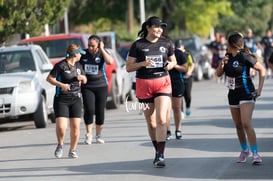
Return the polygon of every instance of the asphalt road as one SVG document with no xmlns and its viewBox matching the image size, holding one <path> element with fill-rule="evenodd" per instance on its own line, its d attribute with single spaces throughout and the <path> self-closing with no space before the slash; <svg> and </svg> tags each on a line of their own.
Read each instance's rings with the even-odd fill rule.
<svg viewBox="0 0 273 181">
<path fill-rule="evenodd" d="M 192 115 L 184 119 L 182 125 L 183 140 L 170 139 L 167 143 L 165 153 L 167 167 L 163 168 L 154 168 L 152 164 L 154 153 L 147 131 L 143 115 L 139 114 L 139 104 L 135 102 L 128 102 L 118 110 L 107 110 L 105 126 L 103 132 L 106 143 L 102 145 L 95 144 L 89 145 L 83 145 L 84 131 L 84 125 L 81 126 L 81 137 L 78 149 L 79 159 L 68 159 L 69 130 L 66 136 L 66 145 L 64 149 L 64 156 L 61 160 L 54 157 L 54 151 L 56 146 L 55 125 L 51 123 L 47 129 L 35 129 L 33 122 L 13 123 L 0 124 L 0 180 L 7 181 L 28 181 L 32 180 L 47 181 L 77 180 L 110 181 L 148 181 L 152 180 L 163 181 L 186 180 L 184 181 L 204 180 L 273 180 L 273 105 L 273 79 L 267 79 L 265 84 L 262 96 L 258 98 L 255 111 L 253 115 L 253 125 L 256 131 L 260 154 L 263 159 L 263 164 L 258 166 L 252 166 L 250 158 L 247 163 L 239 164 L 235 162 L 240 150 L 235 131 L 227 105 L 227 90 L 223 84 L 217 84 L 215 80 L 194 82 L 193 92 Z M 172 120 L 172 132 L 174 132 L 174 125 Z"/>
</svg>

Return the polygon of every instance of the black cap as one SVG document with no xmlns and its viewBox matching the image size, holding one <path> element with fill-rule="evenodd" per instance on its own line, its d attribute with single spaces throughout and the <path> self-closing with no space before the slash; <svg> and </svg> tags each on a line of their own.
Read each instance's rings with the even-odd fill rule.
<svg viewBox="0 0 273 181">
<path fill-rule="evenodd" d="M 147 21 L 147 24 L 151 26 L 152 25 L 160 26 L 163 27 L 167 27 L 167 24 L 163 22 L 162 21 L 162 20 L 157 17 L 153 16 L 154 17 L 150 17 Z"/>
</svg>

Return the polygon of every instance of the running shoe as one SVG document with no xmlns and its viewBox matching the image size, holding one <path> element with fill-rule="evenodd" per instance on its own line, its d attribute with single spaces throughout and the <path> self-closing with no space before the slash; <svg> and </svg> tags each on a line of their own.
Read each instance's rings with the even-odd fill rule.
<svg viewBox="0 0 273 181">
<path fill-rule="evenodd" d="M 254 154 L 252 157 L 252 164 L 254 165 L 262 163 L 262 160 L 259 154 Z"/>
<path fill-rule="evenodd" d="M 61 158 L 63 154 L 63 145 L 59 144 L 58 144 L 55 151 L 55 157 L 57 158 Z"/>
<path fill-rule="evenodd" d="M 92 135 L 88 134 L 85 135 L 85 139 L 84 143 L 89 145 L 92 144 Z"/>
<path fill-rule="evenodd" d="M 175 130 L 176 139 L 181 139 L 182 138 L 182 134 L 181 131 L 177 130 L 176 132 Z"/>
<path fill-rule="evenodd" d="M 187 108 L 186 111 L 186 116 L 190 116 L 191 115 L 191 111 L 190 108 Z"/>
<path fill-rule="evenodd" d="M 154 167 L 158 168 L 162 168 L 165 167 L 165 161 L 163 156 L 162 155 L 160 156 L 156 156 L 155 160 L 154 161 Z"/>
<path fill-rule="evenodd" d="M 182 120 L 186 119 L 185 118 L 185 115 L 183 111 L 182 110 L 181 115 Z"/>
<path fill-rule="evenodd" d="M 154 165 L 157 159 L 158 152 L 156 152 L 155 155 L 155 157 L 153 161 L 153 163 Z"/>
<path fill-rule="evenodd" d="M 78 154 L 77 154 L 76 150 L 69 150 L 68 157 L 71 158 L 78 158 Z"/>
<path fill-rule="evenodd" d="M 245 151 L 241 151 L 240 155 L 237 159 L 237 163 L 242 163 L 246 162 L 247 158 L 249 154 L 249 151 L 243 152 Z"/>
<path fill-rule="evenodd" d="M 166 140 L 170 140 L 171 138 L 171 131 L 169 129 L 167 132 Z"/>
<path fill-rule="evenodd" d="M 101 136 L 99 135 L 97 135 L 96 138 L 96 143 L 100 144 L 104 144 L 105 143 Z"/>
</svg>

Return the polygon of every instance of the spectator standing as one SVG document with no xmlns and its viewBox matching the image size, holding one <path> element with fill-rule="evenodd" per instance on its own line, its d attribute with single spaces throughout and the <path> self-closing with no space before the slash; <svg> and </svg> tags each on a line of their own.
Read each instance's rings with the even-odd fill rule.
<svg viewBox="0 0 273 181">
<path fill-rule="evenodd" d="M 269 68 L 269 63 L 268 65 L 269 59 L 270 57 L 273 52 L 273 37 L 272 32 L 269 28 L 267 31 L 266 29 L 266 35 L 262 38 L 261 43 L 263 45 L 264 49 L 264 62 L 267 74 L 267 78 L 269 78 L 271 74 L 271 72 Z"/>
<path fill-rule="evenodd" d="M 220 37 L 220 41 L 216 48 L 217 52 L 217 68 L 219 64 L 220 63 L 222 58 L 226 55 L 227 49 L 227 45 L 225 36 L 222 34 Z M 216 79 L 218 83 L 223 82 L 225 82 L 225 75 L 223 74 L 222 76 L 218 77 L 216 77 Z"/>
<path fill-rule="evenodd" d="M 251 52 L 257 55 L 258 51 L 257 53 L 257 44 L 254 38 L 252 30 L 249 28 L 248 30 L 247 28 L 246 34 L 244 38 L 244 48 L 248 48 Z M 250 70 L 250 74 L 252 77 L 253 79 L 255 76 L 256 72 L 252 67 Z"/>
<path fill-rule="evenodd" d="M 214 39 L 210 44 L 209 46 L 211 51 L 212 51 L 212 68 L 216 69 L 218 65 L 217 66 L 218 56 L 218 52 L 217 48 L 219 43 L 220 45 L 220 37 L 223 35 L 219 32 L 216 32 L 214 38 Z"/>
<path fill-rule="evenodd" d="M 244 48 L 248 48 L 252 53 L 256 54 L 257 50 L 257 44 L 253 35 L 253 33 L 251 29 L 249 28 L 248 30 L 247 28 L 246 35 L 244 38 Z"/>
</svg>

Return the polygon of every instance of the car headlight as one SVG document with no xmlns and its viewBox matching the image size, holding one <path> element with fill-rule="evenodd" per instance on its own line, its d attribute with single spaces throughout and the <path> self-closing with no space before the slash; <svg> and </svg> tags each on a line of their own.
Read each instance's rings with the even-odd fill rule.
<svg viewBox="0 0 273 181">
<path fill-rule="evenodd" d="M 19 83 L 18 90 L 20 92 L 27 92 L 35 90 L 34 82 L 32 81 L 23 81 Z"/>
</svg>

